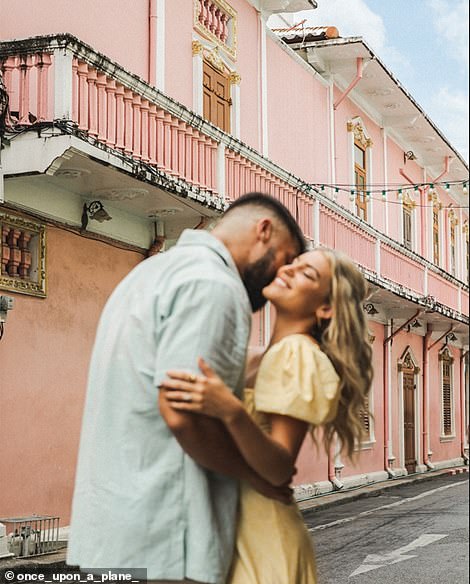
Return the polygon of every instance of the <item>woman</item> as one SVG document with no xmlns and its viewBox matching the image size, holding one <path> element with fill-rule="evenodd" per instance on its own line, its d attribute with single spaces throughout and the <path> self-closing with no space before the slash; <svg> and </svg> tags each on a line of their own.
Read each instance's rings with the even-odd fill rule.
<svg viewBox="0 0 470 584">
<path fill-rule="evenodd" d="M 224 423 L 247 462 L 257 473 L 274 485 L 283 485 L 290 480 L 295 470 L 295 462 L 306 433 L 311 428 L 315 441 L 317 430 L 322 427 L 322 440 L 327 451 L 336 433 L 344 452 L 351 458 L 363 435 L 361 416 L 366 408 L 366 400 L 372 379 L 371 352 L 362 304 L 366 294 L 366 282 L 354 264 L 342 254 L 326 249 L 318 249 L 302 254 L 291 264 L 281 268 L 273 282 L 264 289 L 263 293 L 276 309 L 276 319 L 270 344 L 260 363 L 253 389 L 245 389 L 244 407 L 205 362 L 199 361 L 203 375 L 194 377 L 182 372 L 169 372 L 169 379 L 163 383 L 166 398 L 173 408 L 214 416 Z M 265 498 L 248 485 L 242 483 L 239 521 L 236 548 L 228 584 L 312 584 L 316 583 L 314 558 L 310 538 L 295 504 L 287 505 Z"/>
</svg>

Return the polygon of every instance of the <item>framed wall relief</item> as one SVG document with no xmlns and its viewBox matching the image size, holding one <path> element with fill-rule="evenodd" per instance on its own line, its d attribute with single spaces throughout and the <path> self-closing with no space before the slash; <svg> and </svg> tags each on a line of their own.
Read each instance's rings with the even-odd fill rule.
<svg viewBox="0 0 470 584">
<path fill-rule="evenodd" d="M 0 290 L 4 290 L 28 295 L 46 297 L 46 233 L 44 224 L 15 215 L 0 212 L 0 229 L 1 233 L 0 256 L 1 261 L 0 284 Z"/>
</svg>

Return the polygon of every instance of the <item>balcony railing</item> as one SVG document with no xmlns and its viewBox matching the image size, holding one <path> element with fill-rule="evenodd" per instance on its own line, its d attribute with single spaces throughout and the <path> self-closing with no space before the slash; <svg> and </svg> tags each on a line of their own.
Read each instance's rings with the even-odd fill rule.
<svg viewBox="0 0 470 584">
<path fill-rule="evenodd" d="M 217 201 L 221 208 L 244 192 L 258 190 L 271 194 L 283 202 L 298 220 L 307 238 L 317 243 L 345 251 L 371 275 L 385 286 L 407 290 L 416 298 L 432 297 L 453 311 L 468 314 L 468 286 L 359 219 L 320 192 L 235 138 L 225 133 L 188 109 L 70 35 L 55 35 L 0 43 L 0 66 L 10 99 L 10 110 L 15 124 L 24 127 L 61 120 L 71 124 L 78 136 L 84 134 L 98 145 L 116 151 L 138 163 L 158 169 L 171 179 L 183 182 L 188 190 L 194 189 L 206 203 Z"/>
</svg>

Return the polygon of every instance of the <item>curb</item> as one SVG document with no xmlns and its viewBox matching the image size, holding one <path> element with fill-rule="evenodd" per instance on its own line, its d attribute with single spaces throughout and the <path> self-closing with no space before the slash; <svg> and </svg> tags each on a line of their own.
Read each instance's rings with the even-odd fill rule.
<svg viewBox="0 0 470 584">
<path fill-rule="evenodd" d="M 315 496 L 297 503 L 303 516 L 314 510 L 319 508 L 324 509 L 365 498 L 378 496 L 391 489 L 397 488 L 406 484 L 411 484 L 421 482 L 426 482 L 442 476 L 452 476 L 469 472 L 469 466 L 455 468 L 438 470 L 416 475 L 395 478 L 383 483 L 377 483 L 347 490 L 336 491 L 325 495 Z"/>
</svg>

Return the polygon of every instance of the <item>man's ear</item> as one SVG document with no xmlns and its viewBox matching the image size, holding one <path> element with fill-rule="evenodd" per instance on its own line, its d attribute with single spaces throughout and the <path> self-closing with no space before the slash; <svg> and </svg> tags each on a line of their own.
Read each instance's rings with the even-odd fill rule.
<svg viewBox="0 0 470 584">
<path fill-rule="evenodd" d="M 258 221 L 256 225 L 256 234 L 258 241 L 259 241 L 265 244 L 268 243 L 272 236 L 273 230 L 273 226 L 271 218 L 263 218 Z"/>
</svg>

